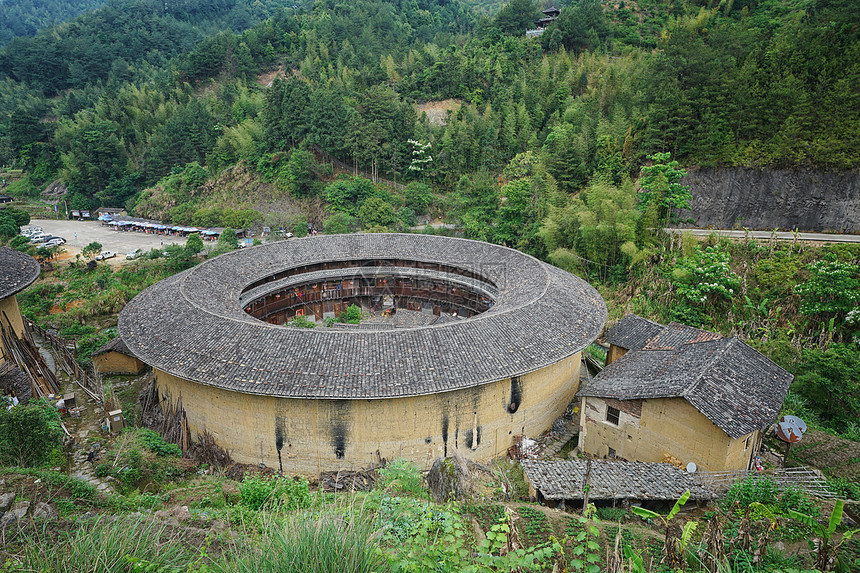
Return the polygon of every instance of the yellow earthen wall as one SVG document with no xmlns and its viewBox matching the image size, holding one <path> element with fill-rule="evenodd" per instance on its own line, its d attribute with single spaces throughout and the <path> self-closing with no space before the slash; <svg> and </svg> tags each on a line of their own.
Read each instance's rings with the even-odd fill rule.
<svg viewBox="0 0 860 573">
<path fill-rule="evenodd" d="M 614 345 L 611 345 L 607 354 L 606 362 L 606 366 L 607 366 L 622 356 L 627 353 L 627 349 Z"/>
<path fill-rule="evenodd" d="M 156 381 L 160 396 L 174 402 L 181 399 L 193 437 L 207 430 L 220 446 L 227 448 L 234 461 L 279 468 L 278 443 L 284 472 L 314 475 L 326 470 L 358 469 L 376 461 L 378 455 L 387 459 L 402 457 L 413 461 L 423 468 L 429 468 L 435 458 L 457 451 L 466 458 L 485 461 L 504 453 L 512 444 L 514 435 L 537 436 L 562 414 L 578 390 L 580 358 L 578 354 L 556 364 L 520 377 L 515 382 L 509 379 L 473 388 L 425 396 L 370 400 L 321 400 L 281 398 L 240 393 L 194 383 L 155 369 Z M 511 413 L 511 402 L 520 402 Z"/>
<path fill-rule="evenodd" d="M 137 358 L 123 354 L 119 352 L 111 351 L 94 357 L 93 362 L 95 369 L 102 374 L 130 374 L 132 375 L 141 373 L 145 367 L 144 363 Z"/>
<path fill-rule="evenodd" d="M 0 317 L 5 313 L 11 323 L 14 330 L 19 337 L 22 336 L 23 330 L 24 329 L 23 322 L 15 296 L 11 296 L 4 299 L 0 300 Z M 3 352 L 0 352 L 0 363 L 4 362 L 3 356 Z M 0 320 L 6 320 L 1 318 Z"/>
<path fill-rule="evenodd" d="M 662 462 L 667 454 L 673 456 L 685 465 L 694 461 L 700 470 L 715 471 L 739 469 L 747 469 L 750 457 L 755 450 L 758 432 L 736 439 L 731 438 L 683 398 L 667 398 L 642 400 L 641 419 L 621 412 L 618 427 L 606 421 L 607 402 L 599 398 L 583 398 L 582 415 L 583 428 L 580 433 L 580 447 L 584 453 L 600 457 L 607 457 L 609 448 L 614 448 L 617 456 L 631 461 Z"/>
</svg>

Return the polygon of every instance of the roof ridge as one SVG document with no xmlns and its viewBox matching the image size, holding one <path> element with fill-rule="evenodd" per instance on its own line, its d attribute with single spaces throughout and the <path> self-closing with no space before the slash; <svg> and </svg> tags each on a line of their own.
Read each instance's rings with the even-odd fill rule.
<svg viewBox="0 0 860 573">
<path fill-rule="evenodd" d="M 737 337 L 727 338 L 723 337 L 709 341 L 710 342 L 715 342 L 723 340 L 728 341 L 719 352 L 714 352 L 712 357 L 707 361 L 699 371 L 697 376 L 693 379 L 681 396 L 687 399 L 687 395 L 701 382 L 703 378 L 710 370 L 714 363 L 725 355 L 732 346 Z M 705 414 L 699 410 L 703 415 Z"/>
</svg>

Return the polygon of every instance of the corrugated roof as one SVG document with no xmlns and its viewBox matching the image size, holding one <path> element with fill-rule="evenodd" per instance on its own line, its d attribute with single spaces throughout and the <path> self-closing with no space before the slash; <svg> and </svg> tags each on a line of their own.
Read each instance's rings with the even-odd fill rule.
<svg viewBox="0 0 860 573">
<path fill-rule="evenodd" d="M 606 307 L 598 292 L 581 279 L 512 249 L 475 241 L 413 234 L 359 234 L 309 237 L 262 245 L 228 253 L 164 280 L 140 293 L 120 314 L 119 333 L 133 354 L 153 367 L 196 382 L 242 392 L 302 398 L 370 399 L 429 394 L 471 387 L 534 371 L 576 354 L 597 337 L 606 318 Z M 498 289 L 492 309 L 466 320 L 382 331 L 323 328 L 306 329 L 286 328 L 262 322 L 244 313 L 244 289 L 283 270 L 326 261 L 372 260 L 420 261 L 446 264 L 477 273 Z"/>
<path fill-rule="evenodd" d="M 624 499 L 647 500 L 677 500 L 685 491 L 690 490 L 690 500 L 708 500 L 715 497 L 714 493 L 697 484 L 690 474 L 669 464 L 662 463 L 632 462 L 605 460 L 592 460 L 589 495 L 590 500 Z M 521 464 L 530 483 L 546 500 L 582 500 L 588 462 L 584 460 L 523 460 Z"/>
<path fill-rule="evenodd" d="M 37 261 L 28 255 L 5 247 L 0 247 L 0 300 L 7 298 L 23 290 L 35 281 L 40 273 L 40 267 Z"/>
<path fill-rule="evenodd" d="M 793 378 L 791 374 L 737 338 L 724 338 L 717 334 L 678 324 L 673 322 L 647 341 L 643 348 L 630 351 L 608 366 L 580 391 L 578 395 L 626 400 L 637 399 L 683 397 L 732 438 L 737 438 L 767 426 L 775 420 Z"/>
</svg>

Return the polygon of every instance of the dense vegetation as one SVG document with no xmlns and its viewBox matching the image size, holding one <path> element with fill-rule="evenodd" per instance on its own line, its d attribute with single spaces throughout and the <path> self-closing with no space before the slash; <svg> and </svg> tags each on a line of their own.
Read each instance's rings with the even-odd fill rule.
<svg viewBox="0 0 860 573">
<path fill-rule="evenodd" d="M 39 30 L 71 19 L 86 11 L 99 7 L 104 4 L 104 0 L 6 0 L 0 3 L 0 48 L 16 37 L 34 36 Z"/>
</svg>

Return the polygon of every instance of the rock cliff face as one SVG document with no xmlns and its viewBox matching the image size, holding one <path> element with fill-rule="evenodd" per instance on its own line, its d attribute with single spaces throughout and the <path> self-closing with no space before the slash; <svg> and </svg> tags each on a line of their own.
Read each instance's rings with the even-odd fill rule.
<svg viewBox="0 0 860 573">
<path fill-rule="evenodd" d="M 690 187 L 693 197 L 690 210 L 681 213 L 681 219 L 693 218 L 697 227 L 767 229 L 778 228 L 782 230 L 860 232 L 860 172 L 836 172 L 830 173 L 799 169 L 778 169 L 735 167 L 691 169 L 681 182 Z"/>
</svg>

